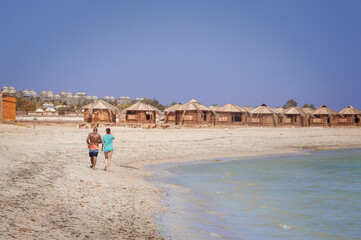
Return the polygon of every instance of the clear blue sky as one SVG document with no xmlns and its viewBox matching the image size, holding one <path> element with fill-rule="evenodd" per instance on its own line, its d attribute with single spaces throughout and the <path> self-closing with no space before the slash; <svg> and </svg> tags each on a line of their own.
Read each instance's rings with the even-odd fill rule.
<svg viewBox="0 0 361 240">
<path fill-rule="evenodd" d="M 350 104 L 361 109 L 361 1 L 357 0 L 261 1 L 202 0 L 180 1 L 119 1 L 63 0 L 35 1 L 0 0 L 0 86 L 12 85 L 18 90 L 51 90 L 57 93 L 62 91 L 85 92 L 89 95 L 105 96 L 156 97 L 163 105 L 175 101 L 184 103 L 193 98 L 206 105 L 231 103 L 255 106 L 265 103 L 273 107 L 283 105 L 287 99 L 294 98 L 299 104 L 313 103 L 317 106 L 325 104 L 337 111 Z"/>
</svg>

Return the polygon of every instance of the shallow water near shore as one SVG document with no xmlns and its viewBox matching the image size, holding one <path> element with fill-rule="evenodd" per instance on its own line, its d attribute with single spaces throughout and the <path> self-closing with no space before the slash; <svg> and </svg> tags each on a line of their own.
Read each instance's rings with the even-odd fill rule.
<svg viewBox="0 0 361 240">
<path fill-rule="evenodd" d="M 162 235 L 168 239 L 344 239 L 361 239 L 361 149 L 348 149 L 346 150 L 320 151 L 309 151 L 303 154 L 277 156 L 237 160 L 219 160 L 181 164 L 154 166 L 149 169 L 156 172 L 150 180 L 164 189 L 166 194 L 163 202 L 169 207 L 169 212 L 158 216 Z"/>
</svg>

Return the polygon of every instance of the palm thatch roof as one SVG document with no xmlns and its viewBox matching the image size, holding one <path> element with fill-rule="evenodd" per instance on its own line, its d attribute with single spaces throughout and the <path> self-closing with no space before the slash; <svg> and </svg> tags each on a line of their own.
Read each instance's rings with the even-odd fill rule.
<svg viewBox="0 0 361 240">
<path fill-rule="evenodd" d="M 238 106 L 234 104 L 226 104 L 221 107 L 216 108 L 214 111 L 217 112 L 222 112 L 239 113 L 244 113 L 247 111 L 241 107 Z"/>
<path fill-rule="evenodd" d="M 96 109 L 104 110 L 108 110 L 110 112 L 115 114 L 120 112 L 118 108 L 103 100 L 97 100 L 81 108 L 83 109 L 87 109 L 89 115 L 92 114 L 93 110 L 98 110 Z"/>
<path fill-rule="evenodd" d="M 160 112 L 160 110 L 150 105 L 140 102 L 139 102 L 137 103 L 136 103 L 125 109 L 125 111 L 153 111 Z"/>
<path fill-rule="evenodd" d="M 274 110 L 266 105 L 267 104 L 261 104 L 263 105 L 259 106 L 256 108 L 250 111 L 251 115 L 256 115 L 267 114 L 278 115 L 278 113 Z"/>
<path fill-rule="evenodd" d="M 172 106 L 171 106 L 164 110 L 165 113 L 174 112 L 180 108 L 183 104 L 179 103 L 181 104 L 176 104 Z"/>
<path fill-rule="evenodd" d="M 312 115 L 324 115 L 335 116 L 339 114 L 335 111 L 329 108 L 325 105 L 323 105 L 321 106 L 312 112 Z"/>
<path fill-rule="evenodd" d="M 309 107 L 305 108 L 302 108 L 302 110 L 306 113 L 311 114 L 314 110 L 311 108 L 307 108 Z"/>
<path fill-rule="evenodd" d="M 345 108 L 340 111 L 339 110 L 339 114 L 346 115 L 361 115 L 361 111 L 357 109 L 350 105 L 349 106 Z"/>
<path fill-rule="evenodd" d="M 285 109 L 281 107 L 276 107 L 272 109 L 274 110 L 278 113 L 282 113 Z"/>
<path fill-rule="evenodd" d="M 210 111 L 212 110 L 197 101 L 193 99 L 192 100 L 185 104 L 179 107 L 178 111 L 193 111 L 191 110 L 200 111 Z"/>
<path fill-rule="evenodd" d="M 282 112 L 282 115 L 300 115 L 304 117 L 310 114 L 304 111 L 300 108 L 296 106 L 292 106 L 286 109 Z"/>
</svg>

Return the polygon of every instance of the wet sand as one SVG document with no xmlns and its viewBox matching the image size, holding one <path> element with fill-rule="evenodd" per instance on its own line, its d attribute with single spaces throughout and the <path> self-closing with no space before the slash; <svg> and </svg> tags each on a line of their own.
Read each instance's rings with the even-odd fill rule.
<svg viewBox="0 0 361 240">
<path fill-rule="evenodd" d="M 73 126 L 36 126 L 36 129 L 10 125 L 0 125 L 0 210 L 1 221 L 0 228 L 0 239 L 151 239 L 162 239 L 157 230 L 153 215 L 166 209 L 158 202 L 163 193 L 143 178 L 152 174 L 143 168 L 148 165 L 208 159 L 253 156 L 296 152 L 303 149 L 320 149 L 361 147 L 361 128 L 257 128 L 217 129 L 141 129 L 118 127 L 112 128 L 115 139 L 114 146 L 115 150 L 109 172 L 104 171 L 104 155 L 100 152 L 96 171 L 91 170 L 85 140 L 89 131 L 88 129 L 78 129 Z M 105 134 L 105 128 L 99 128 L 100 134 Z"/>
</svg>

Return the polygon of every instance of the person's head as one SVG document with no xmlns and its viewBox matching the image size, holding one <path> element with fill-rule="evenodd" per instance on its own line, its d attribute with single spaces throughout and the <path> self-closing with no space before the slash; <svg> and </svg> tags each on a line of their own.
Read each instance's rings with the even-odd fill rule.
<svg viewBox="0 0 361 240">
<path fill-rule="evenodd" d="M 93 130 L 94 133 L 97 133 L 98 131 L 97 127 L 94 127 Z"/>
<path fill-rule="evenodd" d="M 110 128 L 106 128 L 106 133 L 109 134 L 111 133 L 111 129 Z"/>
</svg>

